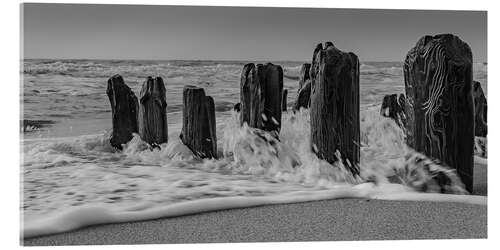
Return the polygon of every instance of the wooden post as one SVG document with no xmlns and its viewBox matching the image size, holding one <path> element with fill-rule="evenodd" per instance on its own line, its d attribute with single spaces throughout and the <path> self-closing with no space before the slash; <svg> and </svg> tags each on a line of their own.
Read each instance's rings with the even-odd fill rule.
<svg viewBox="0 0 500 250">
<path fill-rule="evenodd" d="M 300 71 L 299 82 L 299 88 L 297 94 L 296 100 L 294 104 L 293 110 L 296 111 L 303 107 L 304 108 L 309 108 L 310 104 L 311 83 L 310 82 L 310 71 L 311 65 L 310 63 L 306 63 L 304 64 L 303 64 Z"/>
<path fill-rule="evenodd" d="M 282 111 L 287 111 L 287 98 L 288 90 L 286 89 L 284 89 L 282 93 L 282 101 L 281 108 L 282 106 Z"/>
<path fill-rule="evenodd" d="M 405 111 L 408 119 L 407 128 L 407 144 L 419 152 L 436 159 L 453 168 L 457 169 L 458 174 L 469 192 L 472 192 L 473 182 L 474 117 L 474 107 L 472 95 L 472 53 L 470 47 L 456 36 L 449 34 L 443 34 L 434 36 L 423 36 L 407 54 L 404 65 L 404 72 L 406 96 Z"/>
<path fill-rule="evenodd" d="M 122 149 L 122 144 L 125 144 L 133 138 L 132 133 L 138 133 L 138 127 L 137 118 L 138 100 L 134 93 L 124 82 L 123 78 L 117 74 L 108 79 L 106 93 L 110 101 L 112 114 L 112 132 L 110 140 L 110 144 L 115 148 Z"/>
<path fill-rule="evenodd" d="M 188 85 L 183 88 L 183 125 L 180 137 L 182 141 L 197 157 L 204 158 L 217 158 L 217 143 L 216 132 L 215 109 L 214 101 L 212 97 L 206 96 L 203 88 Z"/>
<path fill-rule="evenodd" d="M 143 83 L 140 95 L 139 122 L 139 134 L 142 139 L 143 140 L 153 146 L 168 142 L 168 128 L 166 112 L 167 103 L 166 102 L 166 91 L 164 83 L 161 77 L 151 78 L 153 77 L 148 77 L 146 81 Z"/>
<path fill-rule="evenodd" d="M 310 79 L 310 71 L 311 65 L 310 63 L 307 63 L 303 64 L 300 71 L 299 80 L 299 89 L 301 89 L 306 82 L 306 81 Z"/>
<path fill-rule="evenodd" d="M 240 120 L 241 124 L 246 123 L 251 127 L 257 128 L 278 134 L 281 127 L 281 100 L 283 88 L 283 71 L 281 66 L 269 63 L 265 65 L 259 64 L 256 66 L 252 63 L 245 65 L 242 72 L 240 89 L 241 109 L 241 113 Z"/>
<path fill-rule="evenodd" d="M 311 81 L 309 78 L 299 90 L 293 108 L 296 111 L 301 109 L 299 108 L 306 108 L 306 109 L 310 107 L 311 87 Z"/>
<path fill-rule="evenodd" d="M 487 135 L 487 101 L 479 81 L 473 81 L 473 95 L 474 105 L 475 127 L 475 136 L 486 137 Z"/>
<path fill-rule="evenodd" d="M 318 157 L 332 163 L 339 160 L 336 155 L 337 150 L 341 153 L 342 161 L 349 166 L 351 171 L 355 174 L 359 174 L 360 144 L 360 127 L 359 110 L 360 106 L 359 97 L 359 61 L 357 56 L 353 52 L 346 53 L 335 48 L 331 42 L 327 42 L 324 49 L 322 44 L 318 44 L 314 52 L 311 69 L 312 90 L 311 97 L 311 139 L 313 151 L 318 155 Z"/>
<path fill-rule="evenodd" d="M 237 103 L 233 106 L 233 110 L 237 111 L 235 112 L 240 112 L 241 108 L 241 103 L 237 102 L 239 103 Z"/>
<path fill-rule="evenodd" d="M 405 98 L 403 94 L 400 94 L 399 99 L 398 98 L 397 94 L 393 94 L 391 95 L 385 95 L 381 106 L 380 114 L 385 117 L 391 118 L 392 119 L 396 122 L 398 126 L 404 129 L 406 120 L 404 112 L 404 108 Z"/>
</svg>

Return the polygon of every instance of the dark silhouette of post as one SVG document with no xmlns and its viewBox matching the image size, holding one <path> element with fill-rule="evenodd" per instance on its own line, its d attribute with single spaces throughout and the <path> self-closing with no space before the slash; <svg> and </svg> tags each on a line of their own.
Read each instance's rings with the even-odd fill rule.
<svg viewBox="0 0 500 250">
<path fill-rule="evenodd" d="M 132 138 L 134 133 L 138 133 L 138 125 L 137 121 L 138 117 L 138 100 L 134 93 L 124 82 L 123 77 L 117 74 L 108 79 L 106 93 L 110 101 L 112 114 L 112 132 L 110 140 L 110 144 L 115 148 L 122 149 L 122 145 L 128 143 Z"/>
<path fill-rule="evenodd" d="M 295 103 L 293 109 L 296 111 L 301 109 L 299 108 L 306 108 L 306 109 L 310 107 L 311 87 L 311 80 L 308 79 L 304 84 L 298 91 L 298 92 Z"/>
<path fill-rule="evenodd" d="M 216 131 L 215 108 L 213 97 L 206 96 L 203 88 L 188 85 L 183 88 L 183 125 L 180 137 L 182 141 L 197 157 L 204 158 L 217 158 L 217 144 Z"/>
<path fill-rule="evenodd" d="M 317 154 L 318 157 L 331 163 L 341 160 L 355 174 L 359 174 L 360 147 L 360 127 L 359 110 L 360 106 L 359 95 L 359 61 L 357 56 L 351 52 L 347 53 L 339 50 L 330 42 L 326 42 L 324 49 L 322 44 L 318 44 L 313 54 L 313 58 L 310 73 L 312 83 L 311 88 L 311 139 L 313 151 Z M 341 154 L 342 159 L 338 159 L 336 155 L 337 149 Z"/>
<path fill-rule="evenodd" d="M 408 145 L 417 151 L 436 159 L 449 166 L 456 169 L 467 190 L 472 193 L 473 181 L 474 118 L 474 107 L 472 95 L 472 53 L 469 45 L 453 34 L 442 34 L 433 36 L 426 35 L 419 40 L 415 46 L 407 54 L 404 65 L 404 72 L 406 96 L 405 111 L 408 119 L 406 132 Z"/>
<path fill-rule="evenodd" d="M 486 137 L 487 135 L 487 101 L 479 81 L 473 81 L 473 95 L 474 105 L 475 127 L 475 136 Z"/>
<path fill-rule="evenodd" d="M 166 112 L 167 103 L 166 102 L 166 90 L 162 77 L 153 78 L 149 76 L 143 84 L 140 92 L 139 125 L 139 134 L 142 139 L 143 140 L 153 146 L 159 145 L 168 141 L 168 128 Z"/>
<path fill-rule="evenodd" d="M 251 127 L 258 128 L 267 131 L 272 132 L 276 135 L 280 132 L 281 124 L 283 80 L 283 71 L 281 66 L 272 64 L 271 63 L 255 65 L 252 63 L 245 65 L 242 72 L 240 90 L 241 115 L 240 120 L 241 124 L 246 123 Z"/>
<path fill-rule="evenodd" d="M 237 103 L 233 106 L 233 110 L 237 112 L 240 112 L 241 108 L 241 103 L 237 102 L 239 103 Z"/>
<path fill-rule="evenodd" d="M 284 89 L 282 93 L 282 101 L 281 108 L 282 106 L 282 111 L 287 111 L 287 98 L 288 90 L 286 89 Z"/>
<path fill-rule="evenodd" d="M 306 81 L 310 79 L 310 71 L 311 65 L 310 63 L 307 63 L 303 64 L 300 71 L 299 80 L 299 89 L 303 87 L 306 82 Z"/>
<path fill-rule="evenodd" d="M 406 121 L 404 112 L 405 98 L 403 94 L 400 94 L 399 99 L 398 98 L 397 94 L 393 94 L 391 95 L 385 95 L 381 106 L 380 113 L 382 116 L 390 118 L 394 120 L 399 127 L 403 128 L 405 127 L 405 123 Z"/>
<path fill-rule="evenodd" d="M 301 108 L 309 108 L 310 104 L 311 87 L 310 72 L 311 65 L 310 63 L 306 63 L 304 64 L 303 64 L 300 71 L 299 80 L 299 88 L 297 94 L 297 95 L 293 108 L 295 111 L 300 109 Z"/>
</svg>

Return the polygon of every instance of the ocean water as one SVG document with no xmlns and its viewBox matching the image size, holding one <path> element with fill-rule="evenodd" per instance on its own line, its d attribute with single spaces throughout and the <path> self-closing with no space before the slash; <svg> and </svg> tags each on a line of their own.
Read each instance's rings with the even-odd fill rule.
<svg viewBox="0 0 500 250">
<path fill-rule="evenodd" d="M 456 195 L 432 194 L 437 190 L 429 189 L 426 195 L 418 187 L 419 178 L 408 172 L 408 155 L 413 152 L 405 146 L 403 133 L 394 122 L 378 115 L 384 94 L 405 93 L 401 62 L 363 62 L 360 68 L 361 132 L 361 175 L 355 178 L 340 164 L 331 165 L 319 159 L 311 152 L 309 140 L 309 114 L 306 109 L 296 113 L 288 112 L 283 115 L 279 142 L 273 147 L 254 134 L 251 128 L 239 126 L 238 114 L 232 111 L 232 106 L 239 101 L 239 81 L 244 62 L 238 61 L 121 61 L 99 60 L 24 60 L 22 73 L 22 119 L 54 121 L 53 125 L 22 133 L 22 159 L 21 170 L 22 192 L 21 208 L 24 224 L 24 237 L 65 231 L 92 224 L 148 219 L 228 208 L 345 197 L 455 201 L 485 204 L 485 198 L 463 194 L 462 184 L 455 177 L 452 192 Z M 106 80 L 114 74 L 121 74 L 137 96 L 143 80 L 150 75 L 163 77 L 167 91 L 167 117 L 169 125 L 169 142 L 151 151 L 137 135 L 121 152 L 114 149 L 108 143 L 111 126 L 111 110 L 106 91 Z M 182 124 L 182 87 L 187 84 L 201 86 L 215 101 L 219 160 L 199 160 L 180 142 L 179 135 Z M 288 89 L 288 105 L 290 109 L 298 89 L 298 75 L 302 62 L 273 62 L 284 67 L 284 88 Z M 480 81 L 487 96 L 487 64 L 474 63 L 474 80 Z"/>
</svg>

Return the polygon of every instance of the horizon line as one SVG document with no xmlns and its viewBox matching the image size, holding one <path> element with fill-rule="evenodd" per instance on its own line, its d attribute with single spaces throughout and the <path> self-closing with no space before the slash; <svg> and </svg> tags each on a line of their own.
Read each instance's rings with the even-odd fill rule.
<svg viewBox="0 0 500 250">
<path fill-rule="evenodd" d="M 256 60 L 242 59 L 146 59 L 130 58 L 124 59 L 102 58 L 20 58 L 21 61 L 26 60 L 82 60 L 111 61 L 218 61 L 229 62 L 233 61 L 244 62 L 248 61 L 249 62 L 305 62 L 309 62 L 306 60 L 270 60 L 254 59 Z M 358 60 L 361 62 L 404 62 L 404 60 Z M 481 60 L 477 61 L 473 60 L 473 63 L 487 63 L 487 61 Z"/>
</svg>

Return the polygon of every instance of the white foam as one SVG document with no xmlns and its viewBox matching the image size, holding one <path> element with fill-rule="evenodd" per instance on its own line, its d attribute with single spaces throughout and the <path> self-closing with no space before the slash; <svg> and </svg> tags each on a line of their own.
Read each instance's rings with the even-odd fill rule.
<svg viewBox="0 0 500 250">
<path fill-rule="evenodd" d="M 158 207 L 140 210 L 135 206 L 119 211 L 114 211 L 101 207 L 81 207 L 66 211 L 53 216 L 35 221 L 25 221 L 24 227 L 21 232 L 21 237 L 27 238 L 32 237 L 65 232 L 92 225 L 138 221 L 173 217 L 212 211 L 228 209 L 252 207 L 264 205 L 292 203 L 344 198 L 366 198 L 386 200 L 402 200 L 448 202 L 457 202 L 481 205 L 487 205 L 486 197 L 466 195 L 425 194 L 413 192 L 407 187 L 396 184 L 391 184 L 376 186 L 370 183 L 366 183 L 354 186 L 346 185 L 327 190 L 311 191 L 299 191 L 282 194 L 259 197 L 232 197 L 205 199 L 184 202 Z"/>
<path fill-rule="evenodd" d="M 326 199 L 350 198 L 406 199 L 463 202 L 477 204 L 486 204 L 486 198 L 459 195 L 419 194 L 414 192 L 414 183 L 431 179 L 428 173 L 418 171 L 418 180 L 407 167 L 405 157 L 408 150 L 404 145 L 404 135 L 394 121 L 380 116 L 376 106 L 361 112 L 361 148 L 360 177 L 354 177 L 342 163 L 331 164 L 317 158 L 311 150 L 309 112 L 303 109 L 296 113 L 284 113 L 279 141 L 270 135 L 245 126 L 240 127 L 238 114 L 233 112 L 227 119 L 217 124 L 217 136 L 221 159 L 195 160 L 190 150 L 178 140 L 178 129 L 170 129 L 169 142 L 158 149 L 150 149 L 137 135 L 119 153 L 109 145 L 109 135 L 84 136 L 54 140 L 35 140 L 23 147 L 23 208 L 25 237 L 62 232 L 89 225 L 133 221 L 175 216 L 222 209 Z M 388 184 L 388 177 L 397 174 L 402 184 Z M 452 181 L 453 191 L 460 190 L 461 183 Z M 374 178 L 378 186 L 368 182 Z"/>
</svg>

